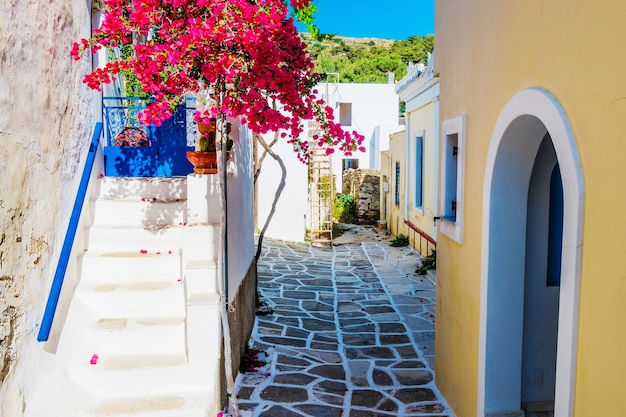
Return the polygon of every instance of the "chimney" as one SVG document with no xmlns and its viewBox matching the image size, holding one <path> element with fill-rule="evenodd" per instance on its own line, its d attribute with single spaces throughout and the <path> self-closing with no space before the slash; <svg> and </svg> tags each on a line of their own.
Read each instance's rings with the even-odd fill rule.
<svg viewBox="0 0 626 417">
<path fill-rule="evenodd" d="M 389 72 L 387 75 L 387 83 L 390 84 L 394 84 L 395 82 L 394 76 L 395 77 L 393 72 Z"/>
</svg>

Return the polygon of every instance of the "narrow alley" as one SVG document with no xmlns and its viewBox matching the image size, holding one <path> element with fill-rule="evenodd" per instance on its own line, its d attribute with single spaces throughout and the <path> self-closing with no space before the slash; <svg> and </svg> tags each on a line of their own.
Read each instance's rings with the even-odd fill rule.
<svg viewBox="0 0 626 417">
<path fill-rule="evenodd" d="M 415 273 L 419 257 L 412 247 L 392 248 L 387 241 L 367 241 L 328 248 L 265 239 L 263 254 L 258 266 L 260 291 L 274 313 L 257 317 L 250 346 L 268 363 L 254 371 L 238 375 L 236 388 L 240 412 L 243 417 L 322 417 L 453 416 L 434 385 L 433 361 L 434 349 L 435 293 L 434 271 L 422 276 Z"/>
</svg>

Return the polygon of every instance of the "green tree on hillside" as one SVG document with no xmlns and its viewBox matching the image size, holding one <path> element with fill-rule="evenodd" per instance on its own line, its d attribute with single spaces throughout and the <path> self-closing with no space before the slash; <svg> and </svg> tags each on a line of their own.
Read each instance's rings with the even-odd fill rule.
<svg viewBox="0 0 626 417">
<path fill-rule="evenodd" d="M 411 36 L 407 40 L 393 41 L 333 37 L 320 41 L 314 41 L 310 36 L 302 35 L 315 64 L 316 71 L 323 75 L 333 73 L 339 74 L 339 82 L 366 83 L 387 83 L 387 74 L 392 71 L 396 80 L 401 79 L 406 73 L 408 63 L 427 63 L 428 55 L 433 51 L 434 41 L 434 35 L 429 35 L 421 37 Z"/>
</svg>

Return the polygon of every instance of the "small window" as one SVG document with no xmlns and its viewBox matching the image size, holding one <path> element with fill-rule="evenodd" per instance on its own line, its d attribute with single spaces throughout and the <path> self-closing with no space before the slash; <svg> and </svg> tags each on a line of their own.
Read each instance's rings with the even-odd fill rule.
<svg viewBox="0 0 626 417">
<path fill-rule="evenodd" d="M 442 122 L 442 175 L 441 214 L 441 232 L 459 243 L 462 243 L 463 201 L 464 187 L 464 167 L 465 125 L 465 116 L 459 116 Z"/>
<path fill-rule="evenodd" d="M 424 146 L 424 131 L 421 131 L 415 138 L 415 208 L 422 208 L 423 206 L 424 166 L 423 160 Z"/>
<path fill-rule="evenodd" d="M 339 112 L 340 124 L 343 126 L 351 126 L 352 124 L 352 103 L 339 103 Z"/>
<path fill-rule="evenodd" d="M 457 216 L 458 186 L 458 164 L 459 160 L 458 149 L 458 133 L 446 134 L 444 148 L 444 162 L 446 177 L 444 184 L 444 194 L 445 198 L 442 210 L 443 218 L 452 222 L 456 222 Z"/>
<path fill-rule="evenodd" d="M 344 171 L 350 169 L 358 169 L 359 167 L 359 159 L 353 158 L 351 159 L 343 159 L 343 169 Z"/>
<path fill-rule="evenodd" d="M 398 206 L 400 205 L 400 162 L 396 162 L 395 165 L 395 205 Z"/>
</svg>

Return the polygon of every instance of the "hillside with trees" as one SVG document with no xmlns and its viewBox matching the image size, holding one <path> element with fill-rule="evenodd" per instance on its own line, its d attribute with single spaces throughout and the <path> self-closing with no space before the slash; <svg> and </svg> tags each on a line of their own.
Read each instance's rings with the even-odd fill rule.
<svg viewBox="0 0 626 417">
<path fill-rule="evenodd" d="M 328 36 L 322 41 L 313 40 L 309 34 L 301 34 L 314 61 L 316 71 L 324 76 L 326 74 L 338 74 L 338 82 L 353 83 L 387 83 L 387 73 L 394 72 L 396 82 L 407 73 L 407 66 L 409 62 L 426 64 L 429 53 L 433 52 L 434 40 L 434 35 L 429 35 L 421 37 L 412 36 L 405 40 L 395 41 L 379 39 L 359 38 L 350 38 L 334 36 Z"/>
</svg>

